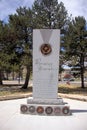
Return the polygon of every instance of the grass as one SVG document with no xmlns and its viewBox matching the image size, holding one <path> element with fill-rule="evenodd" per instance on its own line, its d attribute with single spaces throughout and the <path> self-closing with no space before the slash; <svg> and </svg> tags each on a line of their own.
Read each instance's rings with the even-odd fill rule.
<svg viewBox="0 0 87 130">
<path fill-rule="evenodd" d="M 0 97 L 5 96 L 11 95 L 15 95 L 28 94 L 32 92 L 32 87 L 30 86 L 29 85 L 28 89 L 21 89 L 22 85 L 14 84 L 7 85 L 9 84 L 0 86 Z M 58 92 L 60 93 L 67 94 L 77 94 L 87 96 L 87 87 L 84 89 L 83 89 L 79 86 L 73 85 L 69 85 L 65 83 L 61 83 L 58 88 Z"/>
<path fill-rule="evenodd" d="M 75 94 L 87 96 L 87 87 L 84 88 L 84 89 L 79 86 L 73 85 L 64 84 L 60 84 L 58 90 L 59 93 L 71 94 Z"/>
<path fill-rule="evenodd" d="M 14 85 L 4 85 L 0 86 L 0 96 L 6 96 L 11 95 L 15 95 L 19 94 L 17 95 L 22 94 L 27 94 L 31 92 L 32 92 L 32 87 L 30 87 L 27 89 L 21 89 L 22 86 L 16 85 L 12 84 Z"/>
</svg>

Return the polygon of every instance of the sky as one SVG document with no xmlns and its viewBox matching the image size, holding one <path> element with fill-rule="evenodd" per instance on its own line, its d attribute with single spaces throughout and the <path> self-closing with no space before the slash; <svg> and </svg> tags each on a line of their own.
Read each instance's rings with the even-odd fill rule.
<svg viewBox="0 0 87 130">
<path fill-rule="evenodd" d="M 34 0 L 0 0 L 0 20 L 2 20 L 6 22 L 8 18 L 8 17 L 10 14 L 14 14 L 15 13 L 17 8 L 21 6 L 23 7 L 24 6 L 31 7 L 32 3 L 33 5 Z M 59 2 L 62 1 L 63 2 L 65 7 L 66 7 L 66 11 L 67 10 L 69 15 L 72 14 L 72 17 L 79 16 L 84 16 L 87 21 L 87 0 L 58 0 Z"/>
</svg>

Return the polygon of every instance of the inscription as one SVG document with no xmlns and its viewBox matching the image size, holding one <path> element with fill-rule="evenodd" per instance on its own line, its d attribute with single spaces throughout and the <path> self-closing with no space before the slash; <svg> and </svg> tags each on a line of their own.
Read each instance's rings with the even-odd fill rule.
<svg viewBox="0 0 87 130">
<path fill-rule="evenodd" d="M 44 62 L 44 63 L 40 60 L 42 59 L 37 59 L 36 58 L 35 63 L 37 66 L 38 70 L 54 70 L 53 65 L 53 63 L 51 61 L 50 63 Z"/>
</svg>

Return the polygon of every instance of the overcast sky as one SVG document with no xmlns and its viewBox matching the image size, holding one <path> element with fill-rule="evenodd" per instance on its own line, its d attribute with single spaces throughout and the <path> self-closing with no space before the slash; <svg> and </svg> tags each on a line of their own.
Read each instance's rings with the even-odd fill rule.
<svg viewBox="0 0 87 130">
<path fill-rule="evenodd" d="M 29 7 L 33 4 L 34 0 L 0 0 L 0 20 L 2 20 L 6 21 L 8 17 L 9 14 L 14 14 L 15 13 L 17 8 L 20 6 L 28 6 L 26 7 L 30 6 Z M 62 1 L 64 4 L 69 14 L 72 14 L 73 17 L 78 16 L 84 16 L 87 21 L 87 0 L 58 0 L 59 2 Z"/>
</svg>

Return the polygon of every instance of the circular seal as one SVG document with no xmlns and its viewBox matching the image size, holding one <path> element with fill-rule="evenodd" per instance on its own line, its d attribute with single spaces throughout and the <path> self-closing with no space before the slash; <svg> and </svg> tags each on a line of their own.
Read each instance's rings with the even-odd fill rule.
<svg viewBox="0 0 87 130">
<path fill-rule="evenodd" d="M 22 105 L 21 108 L 20 108 L 23 113 L 26 113 L 28 111 L 28 107 L 26 105 Z"/>
<path fill-rule="evenodd" d="M 50 114 L 48 115 L 52 114 L 53 110 L 52 107 L 47 107 L 45 110 L 46 114 Z"/>
<path fill-rule="evenodd" d="M 35 111 L 35 107 L 34 106 L 30 106 L 29 108 L 29 112 L 34 113 Z"/>
<path fill-rule="evenodd" d="M 54 110 L 55 115 L 57 115 L 61 113 L 61 108 L 59 107 L 55 107 Z"/>
<path fill-rule="evenodd" d="M 44 108 L 42 106 L 38 106 L 37 108 L 37 112 L 40 114 L 42 114 L 44 112 Z"/>
<path fill-rule="evenodd" d="M 43 55 L 47 55 L 51 53 L 52 51 L 51 45 L 46 43 L 44 44 L 42 44 L 40 48 L 41 52 Z"/>
<path fill-rule="evenodd" d="M 69 112 L 69 108 L 66 106 L 65 106 L 62 111 L 63 111 L 64 114 L 68 114 Z"/>
</svg>

